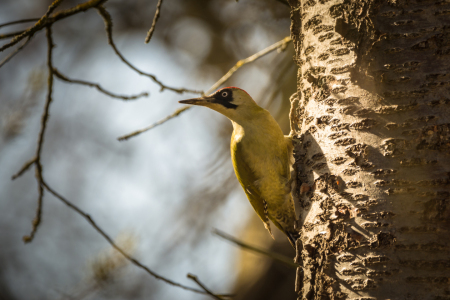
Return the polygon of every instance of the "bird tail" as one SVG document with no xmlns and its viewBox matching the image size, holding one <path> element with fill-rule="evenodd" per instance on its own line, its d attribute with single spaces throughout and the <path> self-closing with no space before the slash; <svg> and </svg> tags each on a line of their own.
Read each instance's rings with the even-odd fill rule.
<svg viewBox="0 0 450 300">
<path fill-rule="evenodd" d="M 271 221 L 286 235 L 290 243 L 295 250 L 296 248 L 296 242 L 297 240 L 300 236 L 300 234 L 292 228 L 289 231 L 281 226 L 277 221 L 273 220 Z"/>
<path fill-rule="evenodd" d="M 298 232 L 291 232 L 285 231 L 285 233 L 290 243 L 295 250 L 296 248 L 296 242 L 299 237 L 300 237 Z"/>
</svg>

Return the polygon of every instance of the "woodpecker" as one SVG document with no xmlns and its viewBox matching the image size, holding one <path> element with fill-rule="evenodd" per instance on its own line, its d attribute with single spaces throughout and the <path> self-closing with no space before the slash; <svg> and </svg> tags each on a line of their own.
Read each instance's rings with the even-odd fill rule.
<svg viewBox="0 0 450 300">
<path fill-rule="evenodd" d="M 294 228 L 296 217 L 290 186 L 290 160 L 292 148 L 292 141 L 290 137 L 284 136 L 278 124 L 268 111 L 258 106 L 249 94 L 240 88 L 228 87 L 219 90 L 208 96 L 179 101 L 179 103 L 204 106 L 216 111 L 230 119 L 233 126 L 233 132 L 231 138 L 231 157 L 236 176 L 252 206 L 263 222 L 273 239 L 269 220 L 286 235 L 294 248 L 298 234 Z"/>
</svg>

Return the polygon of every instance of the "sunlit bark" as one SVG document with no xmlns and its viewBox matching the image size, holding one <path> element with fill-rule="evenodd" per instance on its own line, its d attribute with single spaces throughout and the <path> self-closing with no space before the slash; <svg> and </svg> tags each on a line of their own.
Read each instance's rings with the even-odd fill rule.
<svg viewBox="0 0 450 300">
<path fill-rule="evenodd" d="M 314 0 L 304 1 L 290 0 L 292 25 L 291 30 L 299 69 L 297 95 L 293 103 L 297 108 L 298 128 L 296 134 L 298 141 L 295 154 L 297 179 L 295 192 L 301 208 L 299 229 L 301 233 L 296 260 L 303 266 L 299 268 L 296 288 L 300 299 L 450 299 L 450 202 L 450 73 L 450 3 L 446 1 L 341 1 Z"/>
</svg>

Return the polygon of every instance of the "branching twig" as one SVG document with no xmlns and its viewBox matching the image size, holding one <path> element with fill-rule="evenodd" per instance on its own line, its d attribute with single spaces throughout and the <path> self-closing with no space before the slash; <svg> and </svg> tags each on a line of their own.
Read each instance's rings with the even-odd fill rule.
<svg viewBox="0 0 450 300">
<path fill-rule="evenodd" d="M 13 176 L 13 180 L 22 174 L 34 164 L 36 171 L 36 177 L 38 184 L 38 190 L 39 194 L 38 199 L 38 205 L 35 219 L 33 221 L 33 227 L 30 235 L 23 237 L 24 242 L 28 243 L 32 241 L 41 221 L 42 203 L 44 192 L 44 188 L 56 197 L 85 218 L 108 242 L 113 247 L 118 251 L 126 258 L 135 265 L 143 269 L 155 278 L 163 281 L 169 284 L 198 293 L 207 294 L 206 292 L 177 283 L 159 275 L 151 270 L 134 258 L 129 255 L 114 243 L 112 239 L 97 225 L 90 216 L 53 190 L 45 181 L 43 177 L 43 170 L 41 162 L 41 155 L 45 132 L 49 116 L 49 109 L 52 101 L 53 83 L 53 79 L 54 75 L 62 75 L 53 67 L 52 60 L 53 51 L 54 43 L 53 45 L 51 26 L 46 27 L 48 50 L 47 54 L 48 82 L 48 93 L 41 120 L 41 128 L 39 134 L 37 145 L 36 155 L 22 167 L 18 173 Z"/>
<path fill-rule="evenodd" d="M 48 110 L 51 100 L 54 70 L 51 60 L 53 45 L 51 33 L 51 26 L 54 22 L 84 11 L 103 3 L 108 0 L 90 0 L 78 5 L 77 6 L 67 10 L 59 12 L 50 18 L 46 17 L 47 14 L 51 13 L 62 0 L 57 0 L 51 4 L 48 9 L 46 15 L 39 19 L 30 19 L 20 20 L 3 24 L 0 26 L 4 26 L 31 21 L 38 20 L 36 24 L 27 30 L 21 35 L 16 37 L 9 43 L 0 48 L 0 52 L 14 45 L 26 36 L 30 40 L 34 34 L 44 28 L 47 28 L 48 53 L 47 52 L 49 73 L 48 86 L 48 94 L 43 115 L 42 114 L 41 130 L 39 135 L 37 152 L 36 156 L 24 164 L 20 170 L 16 174 L 12 176 L 13 180 L 17 178 L 30 168 L 33 164 L 40 165 L 40 153 L 43 141 L 43 136 L 48 116 Z M 12 56 L 8 56 L 1 64 L 7 63 L 6 62 L 29 42 L 25 42 L 25 44 L 18 48 L 18 50 L 14 51 Z M 42 166 L 41 169 L 41 174 L 42 172 Z"/>
<path fill-rule="evenodd" d="M 247 58 L 238 61 L 227 73 L 208 89 L 205 93 L 207 95 L 211 93 L 217 89 L 221 85 L 227 81 L 239 68 L 246 64 L 253 62 L 258 59 L 275 50 L 279 49 L 284 50 L 288 43 L 292 41 L 290 37 L 285 37 L 284 39 L 258 52 Z M 182 113 L 193 107 L 191 106 L 187 106 L 177 110 L 171 114 L 162 119 L 155 123 L 145 128 L 138 130 L 126 135 L 119 137 L 118 140 L 122 141 L 138 135 L 164 123 L 176 117 Z"/>
<path fill-rule="evenodd" d="M 17 35 L 8 43 L 0 47 L 0 52 L 4 51 L 4 50 L 13 46 L 19 42 L 26 37 L 33 35 L 37 32 L 56 22 L 60 20 L 71 16 L 78 13 L 83 12 L 106 2 L 108 0 L 89 0 L 70 9 L 65 10 L 57 13 L 50 17 L 45 15 L 38 20 L 33 26 Z M 46 12 L 54 10 L 50 8 L 54 4 L 52 4 Z M 61 3 L 57 0 L 55 2 Z"/>
<path fill-rule="evenodd" d="M 48 18 L 51 14 L 60 4 L 60 3 L 64 1 L 65 0 L 55 0 L 48 8 L 47 12 L 46 13 L 43 17 L 44 18 Z"/>
<path fill-rule="evenodd" d="M 217 295 L 212 292 L 203 284 L 200 281 L 197 277 L 198 276 L 188 273 L 186 277 L 192 280 L 198 284 L 207 294 L 211 296 L 215 299 L 219 300 L 223 300 L 225 299 L 218 295 Z"/>
<path fill-rule="evenodd" d="M 141 263 L 126 253 L 125 251 L 115 244 L 111 237 L 102 230 L 91 217 L 91 216 L 83 211 L 78 207 L 53 190 L 44 180 L 43 185 L 48 191 L 65 204 L 72 209 L 85 218 L 95 230 L 103 236 L 110 245 L 124 256 L 128 260 L 135 265 L 144 270 L 151 275 L 157 279 L 161 280 L 169 284 L 188 290 L 199 293 L 204 293 L 203 291 L 188 287 L 172 281 L 161 276 L 157 274 Z"/>
<path fill-rule="evenodd" d="M 44 136 L 46 128 L 49 115 L 49 111 L 50 105 L 52 101 L 53 83 L 53 70 L 52 59 L 53 49 L 54 45 L 53 44 L 51 27 L 50 26 L 46 28 L 46 33 L 48 49 L 47 54 L 48 82 L 48 88 L 47 97 L 41 121 L 41 128 L 39 134 L 36 153 L 35 158 L 28 162 L 21 170 L 18 174 L 21 174 L 31 166 L 30 162 L 34 160 L 34 163 L 36 171 L 35 175 L 38 185 L 38 190 L 39 194 L 38 199 L 38 204 L 36 212 L 36 216 L 33 220 L 32 224 L 33 226 L 30 235 L 23 237 L 23 242 L 28 243 L 32 241 L 36 233 L 41 221 L 42 207 L 44 191 L 43 186 L 43 180 L 41 158 L 41 153 L 44 140 Z"/>
<path fill-rule="evenodd" d="M 149 43 L 153 34 L 155 29 L 156 23 L 158 21 L 160 14 L 160 10 L 163 0 L 159 0 L 156 7 L 156 11 L 154 17 L 151 27 L 148 32 L 146 37 L 145 42 L 146 44 Z"/>
<path fill-rule="evenodd" d="M 166 89 L 180 94 L 186 92 L 198 94 L 203 94 L 203 92 L 201 91 L 194 90 L 182 88 L 176 88 L 167 86 L 157 79 L 156 76 L 142 71 L 138 69 L 127 60 L 125 58 L 118 50 L 113 40 L 112 33 L 112 27 L 113 25 L 111 16 L 108 12 L 104 7 L 100 5 L 96 8 L 103 19 L 105 24 L 105 28 L 107 35 L 109 44 L 113 49 L 117 56 L 128 66 L 139 74 L 150 78 L 157 84 L 160 86 L 161 91 Z"/>
<path fill-rule="evenodd" d="M 0 68 L 16 55 L 19 52 L 27 45 L 32 38 L 34 36 L 29 36 L 27 40 L 20 46 L 17 48 L 4 59 L 0 62 Z"/>
<path fill-rule="evenodd" d="M 99 91 L 113 98 L 123 99 L 124 100 L 133 100 L 142 97 L 147 97 L 149 94 L 146 92 L 137 95 L 127 96 L 114 94 L 104 89 L 98 84 L 86 81 L 81 80 L 71 79 L 61 73 L 55 68 L 53 68 L 54 75 L 58 78 L 66 82 L 77 84 L 86 85 L 92 87 L 94 87 Z"/>
<path fill-rule="evenodd" d="M 119 141 L 123 141 L 135 136 L 152 129 L 152 128 L 156 127 L 177 116 L 192 107 L 188 106 L 186 106 L 179 109 L 178 109 L 170 115 L 163 119 L 145 128 L 138 130 L 126 135 L 122 136 L 118 138 Z"/>
<path fill-rule="evenodd" d="M 120 253 L 128 260 L 136 266 L 142 269 L 155 278 L 169 284 L 183 289 L 202 294 L 208 294 L 207 292 L 183 285 L 166 278 L 154 272 L 134 258 L 128 254 L 115 243 L 110 236 L 103 231 L 96 223 L 91 217 L 91 216 L 83 211 L 78 207 L 55 191 L 44 181 L 42 181 L 43 187 L 65 204 L 87 220 L 90 224 L 99 234 L 103 236 L 108 243 L 116 250 Z"/>
<path fill-rule="evenodd" d="M 195 280 L 205 291 L 182 285 L 157 274 L 128 254 L 114 243 L 112 239 L 97 225 L 91 217 L 52 189 L 45 181 L 43 175 L 43 168 L 41 162 L 41 156 L 44 140 L 45 133 L 49 117 L 49 111 L 52 100 L 54 76 L 68 82 L 86 85 L 97 88 L 100 91 L 112 97 L 128 100 L 148 95 L 146 92 L 139 95 L 127 97 L 113 94 L 103 89 L 100 85 L 86 81 L 70 79 L 60 73 L 52 64 L 53 53 L 52 24 L 59 20 L 100 5 L 108 0 L 89 0 L 73 8 L 51 15 L 56 8 L 63 0 L 55 0 L 49 7 L 46 13 L 42 18 L 38 19 L 36 24 L 28 29 L 14 34 L 14 38 L 8 43 L 0 48 L 0 52 L 15 45 L 23 39 L 27 37 L 29 39 L 4 60 L 0 63 L 0 67 L 10 59 L 26 45 L 35 33 L 45 28 L 48 47 L 47 55 L 48 81 L 47 85 L 48 89 L 46 100 L 41 118 L 41 125 L 38 137 L 36 152 L 35 156 L 23 165 L 21 169 L 11 178 L 15 180 L 34 165 L 36 173 L 35 175 L 38 185 L 38 202 L 36 216 L 32 223 L 33 227 L 30 235 L 22 237 L 25 243 L 31 242 L 33 239 L 41 222 L 42 204 L 45 189 L 87 220 L 93 228 L 105 238 L 109 244 L 133 264 L 142 269 L 155 278 L 177 287 L 194 292 L 212 296 L 217 299 L 223 299 L 221 297 L 229 297 L 229 295 L 216 295 L 207 290 L 196 278 Z M 109 43 L 120 58 L 125 63 L 140 74 L 145 75 L 151 78 L 164 89 L 168 89 L 179 93 L 188 92 L 203 94 L 202 92 L 185 89 L 178 89 L 165 86 L 152 75 L 140 71 L 130 64 L 117 50 L 112 40 L 112 19 L 103 7 L 98 7 L 99 12 L 104 18 L 107 30 Z M 31 21 L 36 21 L 36 19 L 28 19 L 2 24 L 0 27 Z"/>
<path fill-rule="evenodd" d="M 51 16 L 50 16 L 54 9 L 64 0 L 55 0 L 49 7 L 46 14 L 42 18 L 38 19 L 38 22 L 27 30 L 1 35 L 0 34 L 0 39 L 3 38 L 13 37 L 13 39 L 8 43 L 0 47 L 0 52 L 8 48 L 13 46 L 27 36 L 30 38 L 37 32 L 59 20 L 87 10 L 94 7 L 97 7 L 100 14 L 103 17 L 108 38 L 108 42 L 120 59 L 132 69 L 141 75 L 146 76 L 150 78 L 159 85 L 162 91 L 166 89 L 178 93 L 191 92 L 189 93 L 204 94 L 200 91 L 182 88 L 176 88 L 167 86 L 160 81 L 153 75 L 142 71 L 138 69 L 129 62 L 125 58 L 118 50 L 113 40 L 112 33 L 112 19 L 108 12 L 101 5 L 108 0 L 90 0 L 70 9 L 62 11 Z M 14 52 L 14 55 L 21 50 L 29 42 L 27 42 Z M 4 60 L 5 62 L 10 59 L 13 55 Z M 10 22 L 3 25 L 13 24 L 14 22 Z M 25 20 L 23 20 L 15 22 L 21 22 Z M 29 19 L 30 21 L 35 19 Z M 123 99 L 121 96 L 118 97 Z"/>
<path fill-rule="evenodd" d="M 245 249 L 264 255 L 280 262 L 290 267 L 296 268 L 299 266 L 293 262 L 293 260 L 288 257 L 272 251 L 263 249 L 258 247 L 249 245 L 243 242 L 238 240 L 231 236 L 217 229 L 213 229 L 213 233 Z"/>
</svg>

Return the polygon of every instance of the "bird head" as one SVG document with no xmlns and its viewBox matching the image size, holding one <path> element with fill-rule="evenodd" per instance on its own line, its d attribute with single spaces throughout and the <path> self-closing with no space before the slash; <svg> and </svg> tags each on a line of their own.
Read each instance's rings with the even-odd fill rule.
<svg viewBox="0 0 450 300">
<path fill-rule="evenodd" d="M 203 106 L 205 106 L 218 112 L 224 115 L 233 121 L 240 123 L 239 121 L 251 119 L 252 115 L 261 109 L 247 92 L 239 88 L 233 87 L 226 87 L 215 92 L 210 95 L 201 97 L 179 101 L 179 103 Z"/>
</svg>

